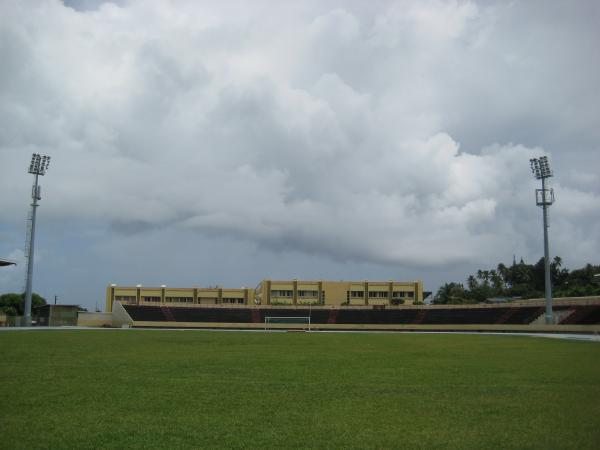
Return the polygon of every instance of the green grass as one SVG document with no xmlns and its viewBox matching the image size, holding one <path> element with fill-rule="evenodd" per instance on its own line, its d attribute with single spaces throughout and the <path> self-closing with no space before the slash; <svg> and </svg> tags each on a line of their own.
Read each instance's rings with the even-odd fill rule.
<svg viewBox="0 0 600 450">
<path fill-rule="evenodd" d="M 0 332 L 2 398 L 0 402 L 0 448 L 276 448 L 511 448 L 600 449 L 600 344 L 514 336 L 394 334 L 240 333 L 193 331 L 108 330 L 104 331 L 50 331 Z"/>
</svg>

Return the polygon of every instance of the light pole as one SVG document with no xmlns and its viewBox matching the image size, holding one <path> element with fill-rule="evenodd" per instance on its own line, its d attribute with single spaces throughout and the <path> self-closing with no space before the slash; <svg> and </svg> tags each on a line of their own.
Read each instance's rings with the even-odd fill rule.
<svg viewBox="0 0 600 450">
<path fill-rule="evenodd" d="M 554 193 L 552 188 L 546 188 L 546 179 L 554 176 L 551 170 L 546 156 L 541 156 L 543 157 L 530 159 L 531 171 L 536 179 L 541 179 L 542 183 L 542 189 L 536 189 L 536 205 L 542 207 L 543 213 L 544 247 L 545 280 L 546 320 L 546 324 L 553 324 L 552 297 L 552 293 L 550 271 L 549 253 L 548 232 L 548 207 L 554 203 Z"/>
<path fill-rule="evenodd" d="M 49 156 L 33 153 L 28 173 L 35 175 L 32 190 L 32 200 L 30 216 L 29 218 L 26 248 L 27 262 L 27 269 L 25 298 L 23 326 L 29 327 L 31 323 L 32 287 L 33 270 L 35 229 L 36 217 L 36 209 L 38 206 L 38 200 L 41 200 L 41 186 L 38 185 L 38 177 L 44 175 L 48 169 L 50 160 Z"/>
</svg>

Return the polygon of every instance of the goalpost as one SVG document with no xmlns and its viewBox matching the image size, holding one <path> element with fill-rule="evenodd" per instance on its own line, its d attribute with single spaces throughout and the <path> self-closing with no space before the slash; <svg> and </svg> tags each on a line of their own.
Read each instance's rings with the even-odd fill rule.
<svg viewBox="0 0 600 450">
<path fill-rule="evenodd" d="M 310 316 L 285 317 L 277 316 L 265 316 L 265 331 L 269 330 L 269 324 L 306 324 L 308 331 L 311 331 L 311 320 Z"/>
</svg>

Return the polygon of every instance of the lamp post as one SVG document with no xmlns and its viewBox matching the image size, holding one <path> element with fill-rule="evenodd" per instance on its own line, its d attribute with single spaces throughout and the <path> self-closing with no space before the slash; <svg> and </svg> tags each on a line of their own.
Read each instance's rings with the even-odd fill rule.
<svg viewBox="0 0 600 450">
<path fill-rule="evenodd" d="M 48 169 L 50 160 L 49 156 L 33 153 L 28 172 L 34 175 L 34 182 L 32 188 L 32 200 L 27 239 L 26 251 L 27 259 L 27 269 L 23 326 L 29 327 L 31 323 L 32 287 L 33 270 L 35 229 L 36 217 L 36 209 L 38 206 L 38 200 L 41 200 L 41 186 L 38 185 L 38 177 L 44 175 Z"/>
<path fill-rule="evenodd" d="M 548 207 L 554 203 L 554 193 L 552 188 L 546 188 L 546 180 L 554 175 L 551 170 L 546 156 L 541 156 L 543 157 L 530 159 L 531 170 L 535 178 L 542 181 L 542 189 L 536 189 L 536 202 L 537 206 L 541 206 L 543 211 L 544 250 L 545 282 L 545 291 L 546 309 L 545 318 L 548 325 L 553 324 L 552 297 L 552 292 L 550 272 L 548 232 Z"/>
</svg>

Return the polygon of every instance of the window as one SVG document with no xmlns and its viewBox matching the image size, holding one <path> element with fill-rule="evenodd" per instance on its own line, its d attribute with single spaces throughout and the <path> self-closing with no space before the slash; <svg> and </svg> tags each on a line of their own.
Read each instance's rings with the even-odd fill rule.
<svg viewBox="0 0 600 450">
<path fill-rule="evenodd" d="M 244 299 L 242 298 L 223 298 L 222 301 L 222 303 L 231 304 L 244 304 Z"/>
<path fill-rule="evenodd" d="M 136 301 L 136 296 L 115 296 L 115 300 L 118 301 L 131 303 L 135 303 Z"/>
<path fill-rule="evenodd" d="M 298 296 L 301 297 L 307 297 L 314 298 L 318 297 L 318 291 L 314 290 L 299 290 L 298 292 Z"/>
<path fill-rule="evenodd" d="M 407 292 L 401 291 L 397 292 L 393 292 L 393 298 L 402 298 L 406 297 Z"/>
<path fill-rule="evenodd" d="M 271 293 L 271 297 L 287 297 L 291 298 L 293 295 L 293 291 L 291 290 L 272 290 Z"/>
<path fill-rule="evenodd" d="M 156 296 L 142 296 L 141 299 L 145 302 L 160 302 L 161 298 L 162 297 Z"/>
<path fill-rule="evenodd" d="M 77 316 L 77 312 L 75 311 L 58 311 L 56 310 L 52 312 L 53 319 L 61 319 L 76 318 Z"/>
<path fill-rule="evenodd" d="M 169 303 L 193 303 L 193 298 L 191 297 L 166 297 L 165 301 Z"/>
<path fill-rule="evenodd" d="M 387 298 L 388 296 L 388 292 L 386 291 L 369 291 L 369 298 Z"/>
<path fill-rule="evenodd" d="M 355 298 L 364 298 L 364 291 L 351 291 L 350 293 L 350 297 Z"/>
</svg>

